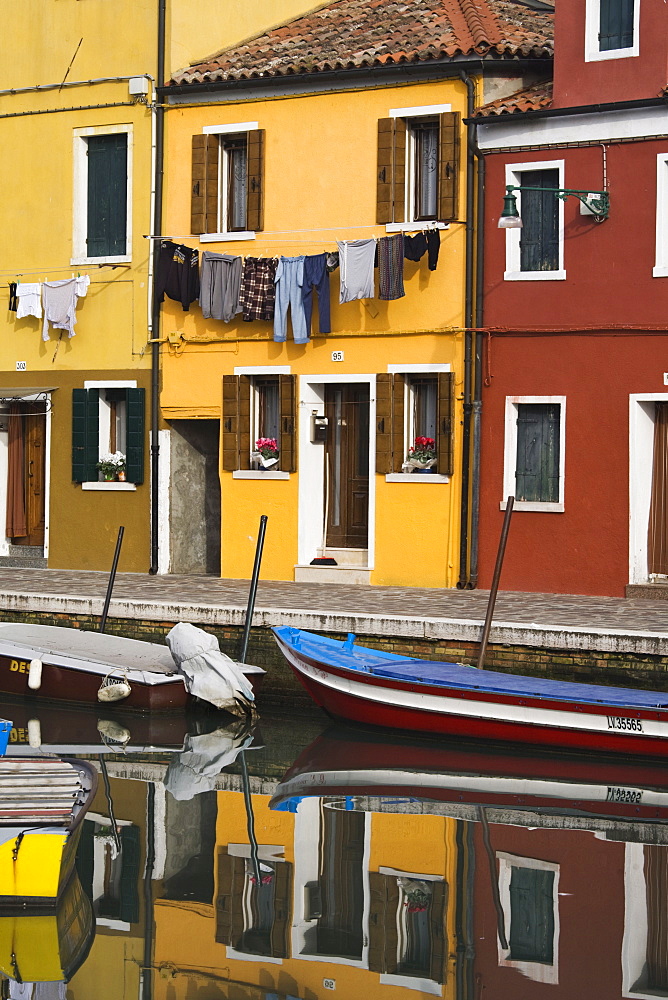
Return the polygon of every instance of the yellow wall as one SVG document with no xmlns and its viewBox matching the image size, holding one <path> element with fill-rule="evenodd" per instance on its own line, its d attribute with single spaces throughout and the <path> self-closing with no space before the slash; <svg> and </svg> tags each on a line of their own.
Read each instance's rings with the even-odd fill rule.
<svg viewBox="0 0 668 1000">
<path fill-rule="evenodd" d="M 336 248 L 336 240 L 385 235 L 385 227 L 375 225 L 377 122 L 393 108 L 449 103 L 464 116 L 466 91 L 458 80 L 234 104 L 170 108 L 166 116 L 169 169 L 166 185 L 166 232 L 178 234 L 180 241 L 204 251 L 273 256 L 316 253 Z M 331 275 L 332 331 L 328 337 L 315 336 L 306 346 L 274 343 L 271 323 L 204 320 L 197 306 L 185 314 L 177 303 L 165 302 L 162 334 L 171 341 L 163 350 L 162 408 L 166 416 L 217 416 L 220 412 L 223 375 L 233 373 L 235 366 L 290 365 L 291 373 L 337 375 L 386 372 L 388 364 L 434 363 L 451 365 L 455 375 L 455 455 L 460 449 L 464 308 L 465 230 L 460 223 L 442 231 L 438 270 L 429 272 L 426 258 L 404 266 L 405 298 L 393 301 L 338 303 L 339 271 Z M 183 237 L 190 229 L 190 138 L 206 125 L 254 121 L 265 130 L 265 229 L 251 242 L 200 243 L 197 237 Z M 448 484 L 425 486 L 424 482 L 387 483 L 384 476 L 376 476 L 375 563 L 371 583 L 453 587 L 457 576 L 460 479 L 457 471 Z M 293 579 L 298 537 L 297 496 L 299 470 L 289 481 L 233 480 L 231 473 L 222 473 L 222 576 L 247 578 L 252 566 L 258 517 L 262 512 L 271 515 L 262 573 L 268 579 Z M 464 166 L 461 162 L 460 219 L 464 213 Z M 344 363 L 331 362 L 331 353 L 344 350 Z M 322 516 L 316 499 L 314 517 Z"/>
</svg>

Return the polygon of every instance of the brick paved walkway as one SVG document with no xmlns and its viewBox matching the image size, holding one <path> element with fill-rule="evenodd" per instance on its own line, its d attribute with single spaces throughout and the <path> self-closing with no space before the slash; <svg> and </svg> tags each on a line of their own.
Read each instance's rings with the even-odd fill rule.
<svg viewBox="0 0 668 1000">
<path fill-rule="evenodd" d="M 260 581 L 253 624 L 264 625 L 290 624 L 315 630 L 478 641 L 487 606 L 488 592 L 392 587 L 361 587 L 343 585 Z M 490 642 L 516 645 L 609 650 L 668 655 L 668 601 L 501 592 L 497 600 Z M 121 573 L 116 576 L 110 616 L 165 621 L 189 620 L 203 625 L 242 624 L 248 599 L 248 581 L 222 580 L 214 577 L 160 576 Z M 5 609 L 88 614 L 100 614 L 107 585 L 107 574 L 95 572 L 2 568 L 0 572 L 0 607 Z"/>
</svg>

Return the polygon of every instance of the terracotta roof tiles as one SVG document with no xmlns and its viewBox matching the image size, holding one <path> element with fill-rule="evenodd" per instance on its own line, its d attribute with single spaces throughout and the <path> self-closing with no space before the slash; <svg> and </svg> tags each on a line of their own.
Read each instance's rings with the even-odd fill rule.
<svg viewBox="0 0 668 1000">
<path fill-rule="evenodd" d="M 335 0 L 319 9 L 232 47 L 174 74 L 171 85 L 211 83 L 324 72 L 334 70 L 377 67 L 448 59 L 461 54 L 493 55 L 500 57 L 551 58 L 553 53 L 553 13 L 548 4 L 523 0 Z"/>
<path fill-rule="evenodd" d="M 538 110 L 550 106 L 552 102 L 553 88 L 552 81 L 543 81 L 507 97 L 500 98 L 477 109 L 474 113 L 476 117 L 494 117 Z"/>
</svg>

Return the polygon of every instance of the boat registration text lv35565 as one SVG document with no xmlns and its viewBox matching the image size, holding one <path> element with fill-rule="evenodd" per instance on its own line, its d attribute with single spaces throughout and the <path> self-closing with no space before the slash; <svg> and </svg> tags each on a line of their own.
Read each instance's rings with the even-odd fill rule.
<svg viewBox="0 0 668 1000">
<path fill-rule="evenodd" d="M 631 732 L 643 732 L 642 724 L 641 720 L 627 717 L 607 716 L 607 724 L 609 730 L 617 730 Z"/>
</svg>

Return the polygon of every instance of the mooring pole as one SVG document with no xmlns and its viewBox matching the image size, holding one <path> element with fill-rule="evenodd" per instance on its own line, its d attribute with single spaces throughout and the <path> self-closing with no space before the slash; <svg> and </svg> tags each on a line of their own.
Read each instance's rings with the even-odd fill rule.
<svg viewBox="0 0 668 1000">
<path fill-rule="evenodd" d="M 247 654 L 248 644 L 256 596 L 260 570 L 267 520 L 267 515 L 261 515 L 260 520 L 259 529 L 253 570 L 252 575 L 241 646 L 239 658 L 239 662 L 245 663 Z"/>
<path fill-rule="evenodd" d="M 514 504 L 514 496 L 508 496 L 504 520 L 498 548 L 497 556 L 482 635 L 477 667 L 481 669 L 484 667 L 484 661 L 498 589 L 508 533 L 510 524 L 510 520 Z"/>
<path fill-rule="evenodd" d="M 99 630 L 101 633 L 105 631 L 107 616 L 114 584 L 122 543 L 124 531 L 124 526 L 120 526 L 117 539 L 115 552 L 109 579 L 107 589 Z"/>
</svg>

